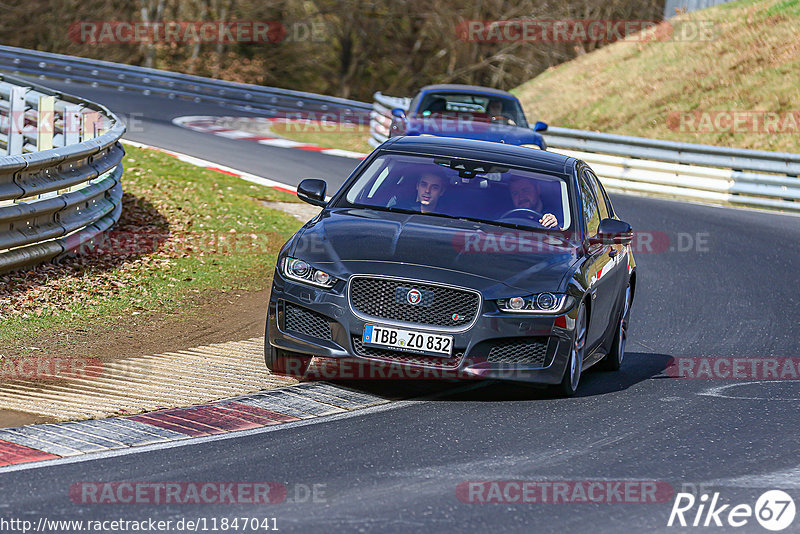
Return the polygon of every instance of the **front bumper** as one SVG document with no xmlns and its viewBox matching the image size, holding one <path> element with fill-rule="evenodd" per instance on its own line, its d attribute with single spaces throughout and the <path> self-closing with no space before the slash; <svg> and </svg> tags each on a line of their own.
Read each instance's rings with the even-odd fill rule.
<svg viewBox="0 0 800 534">
<path fill-rule="evenodd" d="M 343 378 L 470 378 L 495 379 L 558 385 L 567 366 L 574 326 L 573 309 L 560 316 L 536 316 L 501 312 L 492 301 L 483 301 L 477 320 L 466 330 L 459 332 L 443 332 L 435 327 L 410 325 L 403 328 L 453 335 L 453 358 L 444 358 L 366 347 L 360 342 L 366 324 L 388 324 L 379 318 L 365 319 L 355 315 L 349 305 L 343 281 L 331 290 L 324 290 L 286 280 L 276 270 L 268 310 L 268 342 L 277 349 L 336 361 L 342 370 L 345 361 L 347 372 L 334 375 Z M 396 374 L 379 371 L 387 366 L 395 368 Z M 533 357 L 519 357 L 528 350 Z"/>
</svg>

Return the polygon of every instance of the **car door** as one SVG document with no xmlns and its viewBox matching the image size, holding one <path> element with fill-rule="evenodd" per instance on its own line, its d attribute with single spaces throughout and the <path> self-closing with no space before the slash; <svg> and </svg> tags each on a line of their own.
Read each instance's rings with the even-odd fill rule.
<svg viewBox="0 0 800 534">
<path fill-rule="evenodd" d="M 579 184 L 585 233 L 584 238 L 584 246 L 587 253 L 586 278 L 591 297 L 591 312 L 587 337 L 588 350 L 592 350 L 602 341 L 608 327 L 611 312 L 614 304 L 615 282 L 612 270 L 615 265 L 614 255 L 609 253 L 615 249 L 607 244 L 591 243 L 590 239 L 596 236 L 601 218 L 601 213 L 595 190 L 591 183 L 591 178 L 584 167 L 579 174 Z"/>
<path fill-rule="evenodd" d="M 612 276 L 614 281 L 614 290 L 613 295 L 620 298 L 627 283 L 628 274 L 627 267 L 627 263 L 628 247 L 620 244 L 610 244 L 611 249 L 608 253 L 614 263 L 608 276 Z M 609 218 L 616 218 L 613 208 L 603 187 L 599 180 L 591 169 L 586 168 L 585 171 L 596 196 L 600 213 L 600 219 Z M 619 299 L 612 301 L 612 316 L 615 311 L 615 304 L 619 303 Z"/>
</svg>

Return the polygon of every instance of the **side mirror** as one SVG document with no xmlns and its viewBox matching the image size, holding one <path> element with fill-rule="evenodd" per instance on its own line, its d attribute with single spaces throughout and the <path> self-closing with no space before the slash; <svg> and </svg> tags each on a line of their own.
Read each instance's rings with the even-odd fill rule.
<svg viewBox="0 0 800 534">
<path fill-rule="evenodd" d="M 297 187 L 297 197 L 310 204 L 321 207 L 326 206 L 325 195 L 327 186 L 325 181 L 320 179 L 303 179 Z"/>
<path fill-rule="evenodd" d="M 405 110 L 401 108 L 395 108 L 391 110 L 392 117 L 393 116 L 402 119 L 406 116 Z"/>
<path fill-rule="evenodd" d="M 548 130 L 548 126 L 545 122 L 539 121 L 537 121 L 532 129 L 536 132 L 544 132 Z"/>
<path fill-rule="evenodd" d="M 591 238 L 590 242 L 594 244 L 598 243 L 607 244 L 617 244 L 626 245 L 630 244 L 633 238 L 633 232 L 630 224 L 616 219 L 606 218 L 601 221 L 599 225 L 597 235 Z"/>
</svg>

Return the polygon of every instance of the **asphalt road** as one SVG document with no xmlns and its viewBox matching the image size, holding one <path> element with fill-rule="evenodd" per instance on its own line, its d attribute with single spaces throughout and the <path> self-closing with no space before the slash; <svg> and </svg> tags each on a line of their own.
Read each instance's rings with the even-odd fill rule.
<svg viewBox="0 0 800 534">
<path fill-rule="evenodd" d="M 447 384 L 363 383 L 354 386 L 395 396 L 399 402 L 346 417 L 211 440 L 187 442 L 173 448 L 131 451 L 120 455 L 0 473 L 0 517 L 66 519 L 205 519 L 242 517 L 275 518 L 281 532 L 576 532 L 600 533 L 695 530 L 667 526 L 674 498 L 654 503 L 466 503 L 458 499 L 458 485 L 470 481 L 658 481 L 678 491 L 718 492 L 720 504 L 753 504 L 766 489 L 784 489 L 800 504 L 800 460 L 798 452 L 800 381 L 690 380 L 669 378 L 664 370 L 671 357 L 797 357 L 800 304 L 796 283 L 800 269 L 800 218 L 613 194 L 616 211 L 639 231 L 651 232 L 654 251 L 636 253 L 639 276 L 626 361 L 620 373 L 588 372 L 576 397 L 562 400 L 541 390 L 502 383 Z M 141 127 L 131 131 L 128 138 L 195 155 L 291 184 L 304 176 L 324 177 L 335 187 L 357 161 L 298 151 L 252 145 L 176 128 L 169 121 L 173 116 L 231 114 L 233 110 L 94 89 L 71 89 L 125 114 L 141 114 Z M 89 481 L 175 482 L 274 481 L 286 484 L 294 501 L 306 486 L 318 485 L 318 502 L 289 502 L 271 505 L 85 505 L 69 499 L 72 484 Z M 754 518 L 736 532 L 766 532 Z M 783 532 L 800 532 L 799 518 Z M 733 529 L 728 525 L 710 529 L 724 533 Z M 694 521 L 697 505 L 685 517 Z"/>
</svg>

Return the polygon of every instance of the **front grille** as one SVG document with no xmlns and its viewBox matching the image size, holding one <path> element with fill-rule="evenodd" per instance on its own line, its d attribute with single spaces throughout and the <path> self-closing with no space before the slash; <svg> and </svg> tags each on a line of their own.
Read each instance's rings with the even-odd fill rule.
<svg viewBox="0 0 800 534">
<path fill-rule="evenodd" d="M 352 279 L 350 291 L 351 304 L 356 311 L 373 317 L 425 325 L 455 327 L 467 325 L 474 320 L 479 311 L 480 298 L 478 294 L 470 291 L 429 284 L 398 280 L 358 277 Z M 418 305 L 409 304 L 404 297 L 413 288 L 423 294 Z"/>
<path fill-rule="evenodd" d="M 332 336 L 330 324 L 326 318 L 320 314 L 302 307 L 297 306 L 287 302 L 284 306 L 284 330 L 302 334 L 313 337 L 322 339 L 331 340 Z"/>
<path fill-rule="evenodd" d="M 487 360 L 492 363 L 523 364 L 544 366 L 547 352 L 547 345 L 546 338 L 539 340 L 529 338 L 511 341 L 507 341 L 501 342 L 491 348 Z"/>
<path fill-rule="evenodd" d="M 421 365 L 446 369 L 454 369 L 458 367 L 463 357 L 464 353 L 459 351 L 449 358 L 443 358 L 412 354 L 406 352 L 369 346 L 364 345 L 361 338 L 354 336 L 352 337 L 353 347 L 356 355 L 366 358 L 384 361 L 390 363 L 396 362 L 397 363 L 413 365 Z"/>
</svg>

